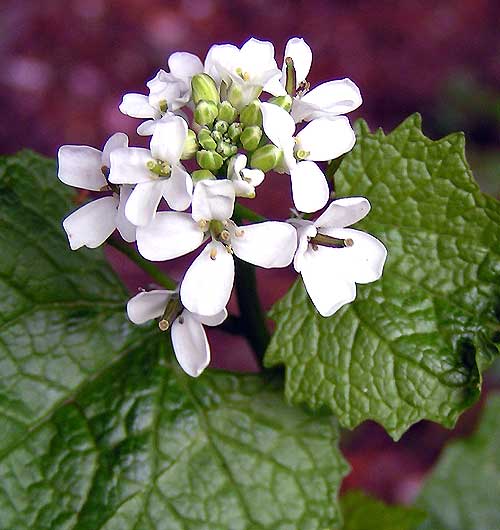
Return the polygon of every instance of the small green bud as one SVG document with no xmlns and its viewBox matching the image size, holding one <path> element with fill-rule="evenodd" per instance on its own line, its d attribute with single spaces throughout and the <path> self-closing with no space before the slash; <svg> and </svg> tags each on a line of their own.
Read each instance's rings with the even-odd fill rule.
<svg viewBox="0 0 500 530">
<path fill-rule="evenodd" d="M 268 102 L 276 105 L 279 106 L 288 112 L 289 112 L 292 106 L 292 102 L 293 102 L 292 98 L 288 95 L 283 95 L 285 96 L 280 96 L 269 98 Z"/>
<path fill-rule="evenodd" d="M 191 82 L 192 90 L 192 98 L 195 104 L 198 104 L 201 100 L 212 102 L 218 104 L 220 100 L 219 97 L 219 93 L 216 85 L 213 79 L 208 74 L 202 73 L 194 75 Z"/>
<path fill-rule="evenodd" d="M 280 164 L 283 156 L 282 151 L 272 144 L 268 144 L 261 147 L 252 153 L 250 161 L 250 166 L 255 169 L 259 169 L 265 172 L 272 170 Z"/>
<path fill-rule="evenodd" d="M 202 168 L 212 171 L 216 171 L 221 168 L 223 164 L 223 160 L 222 156 L 218 153 L 214 151 L 201 150 L 197 152 L 196 157 L 198 165 Z"/>
<path fill-rule="evenodd" d="M 262 115 L 260 107 L 260 101 L 256 99 L 251 102 L 241 110 L 240 115 L 240 121 L 244 127 L 249 126 L 255 125 L 262 126 Z"/>
<path fill-rule="evenodd" d="M 240 141 L 244 149 L 248 151 L 253 151 L 257 148 L 262 137 L 262 129 L 255 125 L 253 126 L 247 126 L 242 132 L 240 137 Z"/>
<path fill-rule="evenodd" d="M 222 141 L 218 144 L 217 148 L 217 152 L 221 154 L 224 158 L 227 158 L 231 156 L 237 152 L 237 147 L 227 142 L 223 141 Z"/>
<path fill-rule="evenodd" d="M 193 158 L 198 150 L 198 144 L 195 132 L 189 128 L 186 138 L 181 156 L 181 159 L 184 160 Z"/>
<path fill-rule="evenodd" d="M 226 122 L 229 124 L 233 123 L 236 120 L 238 112 L 230 103 L 229 101 L 223 101 L 219 106 L 218 119 Z"/>
<path fill-rule="evenodd" d="M 212 137 L 214 141 L 218 143 L 223 140 L 223 135 L 221 132 L 217 131 L 213 131 L 211 134 L 211 138 Z"/>
<path fill-rule="evenodd" d="M 227 134 L 230 139 L 234 142 L 237 142 L 240 136 L 242 131 L 242 127 L 240 123 L 239 122 L 235 122 L 229 126 Z"/>
<path fill-rule="evenodd" d="M 218 113 L 218 109 L 217 104 L 211 101 L 202 100 L 196 105 L 194 113 L 194 118 L 197 123 L 201 125 L 211 125 L 216 118 Z"/>
<path fill-rule="evenodd" d="M 218 120 L 214 125 L 214 130 L 219 132 L 222 134 L 226 133 L 228 129 L 228 123 L 224 121 L 220 120 Z"/>
<path fill-rule="evenodd" d="M 198 136 L 198 141 L 203 148 L 207 150 L 215 150 L 217 146 L 216 142 L 212 137 L 210 130 L 206 128 L 203 128 L 199 131 Z"/>
<path fill-rule="evenodd" d="M 210 171 L 205 169 L 199 169 L 201 170 L 196 170 L 191 174 L 192 180 L 194 184 L 202 180 L 215 180 L 216 178 L 214 174 Z"/>
</svg>

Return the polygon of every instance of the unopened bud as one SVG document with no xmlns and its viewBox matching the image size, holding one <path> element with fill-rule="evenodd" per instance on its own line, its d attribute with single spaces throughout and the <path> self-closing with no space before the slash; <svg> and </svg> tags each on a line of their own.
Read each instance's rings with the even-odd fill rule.
<svg viewBox="0 0 500 530">
<path fill-rule="evenodd" d="M 223 158 L 227 158 L 237 153 L 237 147 L 227 142 L 223 141 L 222 141 L 218 144 L 217 148 L 217 152 L 221 154 Z"/>
<path fill-rule="evenodd" d="M 279 96 L 273 97 L 268 100 L 268 102 L 276 105 L 279 106 L 288 112 L 289 112 L 292 106 L 293 101 L 290 95 L 286 95 L 282 96 Z"/>
<path fill-rule="evenodd" d="M 226 122 L 229 124 L 233 123 L 236 119 L 238 113 L 236 109 L 231 105 L 229 101 L 223 101 L 219 106 L 218 119 Z"/>
<path fill-rule="evenodd" d="M 191 81 L 192 91 L 192 98 L 195 104 L 198 104 L 202 100 L 211 102 L 218 104 L 220 100 L 219 97 L 219 93 L 216 85 L 213 79 L 208 74 L 202 73 L 194 75 Z"/>
<path fill-rule="evenodd" d="M 198 164 L 201 168 L 206 169 L 212 171 L 216 171 L 221 168 L 223 164 L 223 160 L 222 156 L 218 153 L 214 151 L 201 150 L 197 152 L 196 157 Z"/>
<path fill-rule="evenodd" d="M 198 144 L 195 132 L 189 129 L 186 138 L 181 156 L 181 159 L 184 160 L 193 158 L 198 150 Z"/>
<path fill-rule="evenodd" d="M 226 133 L 228 129 L 228 123 L 224 121 L 220 120 L 219 120 L 215 122 L 214 127 L 214 131 L 220 132 L 222 134 Z"/>
<path fill-rule="evenodd" d="M 260 105 L 260 101 L 257 99 L 255 99 L 242 109 L 240 113 L 240 121 L 244 127 L 256 125 L 261 126 L 262 124 L 262 115 Z"/>
<path fill-rule="evenodd" d="M 257 148 L 262 137 L 262 130 L 259 126 L 253 125 L 255 126 L 247 126 L 243 131 L 240 137 L 240 141 L 244 149 L 248 151 L 253 151 Z"/>
<path fill-rule="evenodd" d="M 216 142 L 212 136 L 210 131 L 206 128 L 203 128 L 199 131 L 198 136 L 198 141 L 203 148 L 207 150 L 215 150 L 217 146 Z"/>
<path fill-rule="evenodd" d="M 282 157 L 282 151 L 272 144 L 268 144 L 259 148 L 252 153 L 250 161 L 250 166 L 255 169 L 259 169 L 264 172 L 270 171 L 280 164 Z"/>
<path fill-rule="evenodd" d="M 199 170 L 195 170 L 191 175 L 192 180 L 194 184 L 202 180 L 215 180 L 216 178 L 214 174 L 210 171 L 205 169 L 201 169 Z"/>
<path fill-rule="evenodd" d="M 234 142 L 237 142 L 240 136 L 242 131 L 242 127 L 240 123 L 239 122 L 235 122 L 229 126 L 227 133 L 228 137 Z"/>
<path fill-rule="evenodd" d="M 194 118 L 197 123 L 201 125 L 211 125 L 216 118 L 218 113 L 218 109 L 217 104 L 211 101 L 202 100 L 196 105 L 194 113 Z"/>
</svg>

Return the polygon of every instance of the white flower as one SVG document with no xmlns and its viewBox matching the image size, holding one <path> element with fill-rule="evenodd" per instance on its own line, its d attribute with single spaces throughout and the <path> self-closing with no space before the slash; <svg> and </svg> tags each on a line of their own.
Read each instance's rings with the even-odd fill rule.
<svg viewBox="0 0 500 530">
<path fill-rule="evenodd" d="M 247 162 L 247 158 L 244 154 L 239 154 L 234 156 L 229 160 L 227 174 L 228 172 L 228 178 L 232 181 L 236 195 L 237 197 L 254 198 L 255 196 L 255 187 L 259 185 L 263 182 L 265 176 L 264 172 L 258 169 L 252 169 L 246 168 Z"/>
<path fill-rule="evenodd" d="M 102 197 L 83 206 L 67 217 L 63 222 L 63 226 L 67 234 L 71 249 L 75 250 L 83 246 L 95 248 L 102 244 L 117 228 L 124 240 L 130 242 L 135 241 L 135 228 L 126 218 L 124 214 L 125 205 L 133 189 L 129 186 L 121 186 L 110 196 Z M 102 152 L 97 149 L 87 146 L 65 145 L 60 148 L 58 154 L 58 176 L 61 181 L 68 185 L 92 191 L 97 191 L 108 189 L 108 183 L 106 179 L 110 164 L 110 154 L 117 149 L 123 148 L 128 145 L 128 137 L 122 133 L 115 133 L 106 143 Z"/>
<path fill-rule="evenodd" d="M 160 69 L 155 77 L 148 82 L 149 96 L 135 93 L 125 94 L 119 108 L 122 113 L 132 117 L 150 119 L 139 126 L 137 133 L 143 135 L 153 134 L 155 122 L 170 112 L 176 112 L 190 101 L 191 95 L 191 80 L 194 75 L 203 72 L 203 65 L 198 57 L 186 52 L 176 52 L 169 57 L 168 62 L 170 73 Z"/>
<path fill-rule="evenodd" d="M 216 326 L 222 323 L 227 318 L 227 312 L 224 307 L 218 314 L 208 317 L 195 314 L 183 308 L 178 299 L 178 294 L 174 291 L 160 290 L 142 292 L 130 299 L 127 305 L 127 312 L 130 320 L 136 324 L 142 324 L 152 319 L 162 317 L 166 311 L 168 303 L 173 301 L 172 322 L 160 321 L 160 325 L 165 327 L 161 329 L 171 328 L 171 335 L 174 352 L 181 368 L 189 375 L 193 377 L 198 377 L 210 362 L 210 347 L 204 330 L 203 325 Z"/>
<path fill-rule="evenodd" d="M 136 184 L 134 189 L 126 205 L 125 212 L 127 218 L 136 226 L 142 226 L 147 224 L 153 219 L 162 196 L 173 210 L 184 210 L 190 206 L 193 186 L 191 177 L 185 170 L 180 161 L 188 130 L 188 126 L 183 118 L 173 115 L 157 124 L 150 143 L 150 150 L 142 148 L 130 148 L 126 147 L 115 150 L 111 154 L 111 169 L 109 177 L 110 182 L 118 184 Z"/>
<path fill-rule="evenodd" d="M 285 61 L 288 57 L 292 59 L 296 74 L 296 87 L 297 93 L 293 98 L 291 114 L 296 123 L 307 121 L 323 117 L 333 117 L 345 114 L 354 110 L 363 103 L 359 89 L 354 82 L 347 78 L 325 82 L 310 91 L 307 91 L 309 85 L 306 81 L 312 62 L 312 51 L 306 42 L 301 38 L 294 37 L 288 41 L 285 50 L 281 79 L 279 84 L 274 80 L 266 86 L 265 90 L 277 95 L 286 95 L 285 87 L 286 81 L 286 66 Z"/>
<path fill-rule="evenodd" d="M 279 79 L 281 73 L 277 66 L 274 56 L 274 47 L 272 43 L 251 38 L 239 49 L 235 46 L 230 44 L 216 45 L 212 46 L 207 54 L 205 61 L 205 72 L 213 78 L 219 86 L 223 80 L 229 87 L 229 99 L 233 105 L 240 109 L 259 96 L 264 86 L 274 79 Z"/>
<path fill-rule="evenodd" d="M 276 105 L 268 103 L 262 103 L 261 107 L 263 118 L 263 128 L 270 141 L 283 151 L 284 163 L 284 171 L 290 174 L 291 178 L 293 202 L 298 210 L 304 212 L 314 212 L 322 208 L 329 199 L 329 188 L 323 172 L 313 161 L 325 161 L 336 158 L 347 152 L 355 145 L 355 134 L 350 125 L 348 119 L 342 116 L 329 119 L 323 118 L 313 120 L 295 136 L 295 123 L 292 117 L 283 109 Z"/>
<path fill-rule="evenodd" d="M 356 296 L 356 283 L 370 283 L 381 277 L 387 254 L 386 248 L 379 240 L 364 232 L 346 228 L 364 218 L 370 210 L 370 204 L 367 199 L 360 197 L 353 197 L 334 200 L 324 213 L 314 222 L 298 219 L 289 220 L 297 229 L 298 247 L 294 260 L 294 268 L 301 273 L 306 289 L 314 305 L 322 316 L 330 316 L 344 305 L 353 301 Z"/>
</svg>

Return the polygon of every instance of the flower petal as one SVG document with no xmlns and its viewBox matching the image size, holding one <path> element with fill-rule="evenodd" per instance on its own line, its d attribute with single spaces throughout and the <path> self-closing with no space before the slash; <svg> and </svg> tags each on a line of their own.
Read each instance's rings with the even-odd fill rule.
<svg viewBox="0 0 500 530">
<path fill-rule="evenodd" d="M 102 164 L 109 168 L 110 166 L 110 153 L 114 150 L 120 148 L 124 148 L 128 147 L 128 136 L 123 133 L 115 133 L 109 138 L 104 146 L 102 154 Z"/>
<path fill-rule="evenodd" d="M 293 149 L 294 142 L 293 137 L 295 130 L 295 122 L 288 112 L 277 105 L 269 103 L 261 103 L 261 109 L 263 117 L 263 128 L 270 141 L 278 147 L 286 151 Z"/>
<path fill-rule="evenodd" d="M 221 45 L 213 45 L 209 50 L 206 57 L 204 65 L 204 71 L 213 78 L 218 85 L 223 79 L 227 80 L 228 75 L 227 72 L 231 70 L 236 65 L 239 54 L 239 50 L 236 46 L 229 44 L 225 44 Z"/>
<path fill-rule="evenodd" d="M 310 122 L 305 128 L 301 130 L 297 136 L 297 148 L 302 149 L 309 153 L 306 157 L 307 160 L 324 161 L 334 159 L 351 150 L 355 143 L 356 137 L 354 132 L 350 125 L 349 121 L 345 116 L 328 119 L 324 118 L 316 119 Z"/>
<path fill-rule="evenodd" d="M 296 272 L 301 272 L 303 257 L 309 247 L 309 239 L 317 235 L 317 229 L 314 224 L 310 221 L 295 218 L 287 220 L 297 231 L 297 240 L 298 242 L 296 251 L 293 262 Z"/>
<path fill-rule="evenodd" d="M 168 300 L 175 291 L 161 290 L 155 290 L 147 292 L 142 292 L 131 298 L 127 304 L 127 313 L 130 320 L 136 324 L 141 324 L 158 317 L 162 316 L 166 308 Z"/>
<path fill-rule="evenodd" d="M 250 82 L 259 84 L 263 86 L 274 77 L 279 78 L 280 74 L 275 59 L 274 45 L 268 41 L 261 41 L 251 37 L 241 48 L 239 57 L 240 67 L 246 72 L 250 73 Z"/>
<path fill-rule="evenodd" d="M 266 268 L 274 268 L 285 267 L 291 263 L 297 247 L 297 233 L 294 227 L 287 223 L 271 221 L 251 225 L 247 225 L 233 231 L 231 239 L 231 245 L 237 257 L 252 264 Z"/>
<path fill-rule="evenodd" d="M 127 219 L 125 215 L 125 207 L 129 197 L 132 192 L 133 187 L 128 185 L 121 185 L 120 190 L 119 205 L 116 218 L 116 222 L 117 228 L 121 236 L 124 240 L 128 242 L 132 242 L 136 240 L 136 226 Z"/>
<path fill-rule="evenodd" d="M 235 198 L 235 190 L 231 181 L 226 179 L 222 180 L 203 180 L 197 183 L 194 190 L 192 202 L 192 216 L 195 221 L 207 220 L 205 221 L 216 220 L 225 221 L 231 217 L 233 213 Z"/>
<path fill-rule="evenodd" d="M 221 323 L 225 321 L 228 315 L 227 311 L 224 307 L 224 309 L 218 313 L 210 316 L 206 316 L 191 314 L 196 318 L 204 325 L 212 326 L 217 326 L 221 324 Z"/>
<path fill-rule="evenodd" d="M 109 181 L 116 184 L 133 184 L 151 181 L 155 177 L 147 167 L 148 162 L 153 161 L 150 151 L 143 148 L 131 147 L 133 148 L 121 148 L 113 150 L 110 154 L 110 168 Z"/>
<path fill-rule="evenodd" d="M 58 150 L 58 178 L 65 184 L 76 187 L 89 190 L 98 191 L 107 184 L 106 180 L 101 170 L 102 164 L 102 152 L 92 147 L 85 146 L 65 145 Z"/>
<path fill-rule="evenodd" d="M 154 261 L 162 261 L 172 259 L 188 253 L 200 246 L 204 238 L 204 234 L 196 223 L 189 214 L 176 212 L 158 212 L 152 222 L 148 225 L 137 229 L 137 243 L 140 254 L 147 259 Z"/>
<path fill-rule="evenodd" d="M 343 270 L 338 271 L 338 269 L 335 265 L 335 249 L 320 247 L 315 251 L 309 249 L 304 255 L 302 261 L 301 274 L 307 291 L 313 303 L 320 314 L 325 317 L 332 315 L 344 305 L 353 301 L 356 296 L 356 286 L 354 282 L 343 274 Z"/>
<path fill-rule="evenodd" d="M 314 162 L 308 161 L 301 161 L 290 172 L 291 178 L 293 199 L 295 206 L 299 211 L 308 213 L 316 211 L 324 207 L 328 200 L 329 196 L 329 191 L 328 184 L 324 175 L 320 168 Z"/>
<path fill-rule="evenodd" d="M 306 79 L 311 67 L 312 61 L 312 51 L 308 44 L 301 38 L 293 37 L 286 43 L 284 58 L 288 57 L 292 58 L 296 74 L 296 86 L 297 86 Z M 283 77 L 285 77 L 286 65 L 283 63 Z"/>
<path fill-rule="evenodd" d="M 343 228 L 352 225 L 365 217 L 369 213 L 371 206 L 368 200 L 363 197 L 350 197 L 334 200 L 325 211 L 313 224 L 319 228 Z"/>
<path fill-rule="evenodd" d="M 190 83 L 192 77 L 197 74 L 203 72 L 203 65 L 200 59 L 196 55 L 186 52 L 176 52 L 171 54 L 168 60 L 169 71 L 176 77 L 181 79 L 187 83 Z"/>
<path fill-rule="evenodd" d="M 81 207 L 73 213 L 63 220 L 63 227 L 67 234 L 71 249 L 76 250 L 84 246 L 91 248 L 95 248 L 101 245 L 113 232 L 116 228 L 116 219 L 118 203 L 118 199 L 112 196 L 108 196 L 93 201 Z"/>
<path fill-rule="evenodd" d="M 265 177 L 265 173 L 258 169 L 241 169 L 241 175 L 242 179 L 250 184 L 254 187 L 260 185 L 263 181 Z"/>
<path fill-rule="evenodd" d="M 171 335 L 174 352 L 181 368 L 189 375 L 193 377 L 198 377 L 210 362 L 210 347 L 205 332 L 201 323 L 188 311 L 184 310 L 180 316 L 173 322 L 171 330 Z"/>
<path fill-rule="evenodd" d="M 164 181 L 163 195 L 171 209 L 179 211 L 182 211 L 187 209 L 191 203 L 193 190 L 193 183 L 189 174 L 181 166 L 173 166 L 171 176 Z"/>
<path fill-rule="evenodd" d="M 125 210 L 125 216 L 131 223 L 137 226 L 144 226 L 150 223 L 154 218 L 164 190 L 165 181 L 161 180 L 150 181 L 137 184 L 131 194 L 126 203 Z"/>
<path fill-rule="evenodd" d="M 140 124 L 137 128 L 137 134 L 141 136 L 150 136 L 152 135 L 157 124 L 159 120 L 147 120 Z"/>
<path fill-rule="evenodd" d="M 229 300 L 234 280 L 234 261 L 232 256 L 220 242 L 214 241 L 207 245 L 200 255 L 194 261 L 187 271 L 180 288 L 181 301 L 188 310 L 199 315 L 215 315 L 225 308 Z"/>
<path fill-rule="evenodd" d="M 154 158 L 169 162 L 170 164 L 175 165 L 180 160 L 187 134 L 188 126 L 184 119 L 176 115 L 172 115 L 166 120 L 158 121 L 154 130 L 150 144 L 151 153 Z"/>
<path fill-rule="evenodd" d="M 121 104 L 119 106 L 119 110 L 124 114 L 136 118 L 159 118 L 160 115 L 159 111 L 152 107 L 149 102 L 149 98 L 145 95 L 134 93 L 124 94 Z"/>
</svg>

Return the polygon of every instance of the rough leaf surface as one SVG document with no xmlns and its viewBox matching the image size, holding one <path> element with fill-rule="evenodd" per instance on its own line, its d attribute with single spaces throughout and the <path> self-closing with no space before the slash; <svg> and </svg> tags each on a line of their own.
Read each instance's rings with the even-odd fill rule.
<svg viewBox="0 0 500 530">
<path fill-rule="evenodd" d="M 312 414 L 285 404 L 280 383 L 259 376 L 207 373 L 193 381 L 176 366 L 167 337 L 150 327 L 136 328 L 127 322 L 124 306 L 126 294 L 98 251 L 70 251 L 59 221 L 71 210 L 71 193 L 56 179 L 54 163 L 27 152 L 15 157 L 0 159 L 0 219 L 2 223 L 0 269 L 0 528 L 12 530 L 203 530 L 320 530 L 340 525 L 336 494 L 347 467 L 337 448 L 338 430 L 331 416 Z"/>
<path fill-rule="evenodd" d="M 500 438 L 500 394 L 488 399 L 478 431 L 468 439 L 452 442 L 444 451 L 438 463 L 425 484 L 418 503 L 429 513 L 430 521 L 428 525 L 422 526 L 421 530 L 438 528 L 444 530 L 492 530 L 500 527 L 500 446 L 498 442 Z"/>
<path fill-rule="evenodd" d="M 334 177 L 337 196 L 366 196 L 372 204 L 372 211 L 358 226 L 384 241 L 389 253 L 383 278 L 372 284 L 359 286 L 356 301 L 329 318 L 320 317 L 310 302 L 300 279 L 273 308 L 270 315 L 276 322 L 276 330 L 266 355 L 267 366 L 283 363 L 286 367 L 286 395 L 293 403 L 305 402 L 315 409 L 327 404 L 337 415 L 342 425 L 352 428 L 364 420 L 371 419 L 380 422 L 395 439 L 410 426 L 424 417 L 451 427 L 460 413 L 478 398 L 481 384 L 481 372 L 498 353 L 500 302 L 500 203 L 480 192 L 465 159 L 463 135 L 457 133 L 434 142 L 423 135 L 419 115 L 413 115 L 387 136 L 380 130 L 371 134 L 363 121 L 358 124 L 357 145 L 344 158 Z"/>
</svg>

